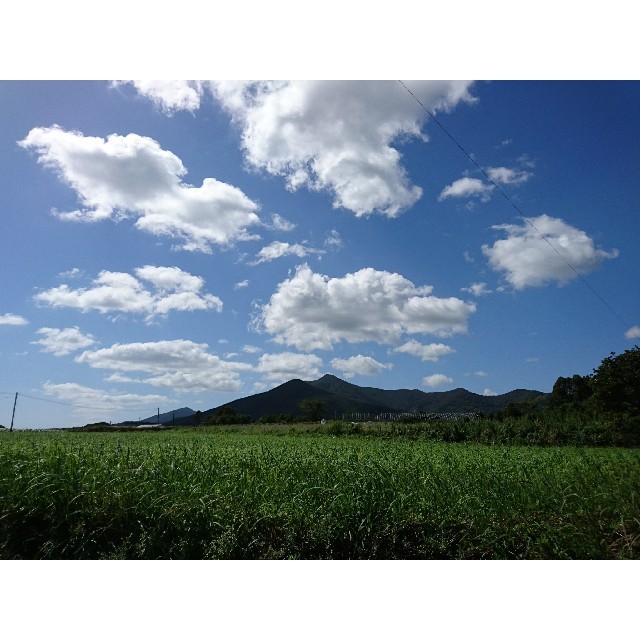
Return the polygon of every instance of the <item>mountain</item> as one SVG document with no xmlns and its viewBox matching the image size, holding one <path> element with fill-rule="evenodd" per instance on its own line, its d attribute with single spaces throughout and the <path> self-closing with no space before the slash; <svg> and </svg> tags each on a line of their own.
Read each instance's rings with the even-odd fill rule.
<svg viewBox="0 0 640 640">
<path fill-rule="evenodd" d="M 128 421 L 121 424 L 128 424 L 132 425 L 143 424 L 157 424 L 158 422 L 165 425 L 170 424 L 175 420 L 177 424 L 179 420 L 189 418 L 195 414 L 195 411 L 188 407 L 184 407 L 179 409 L 173 410 L 165 413 L 161 413 L 158 421 L 158 413 L 144 419 L 136 421 Z"/>
<path fill-rule="evenodd" d="M 307 399 L 324 401 L 326 405 L 323 416 L 327 418 L 340 417 L 344 414 L 355 413 L 367 413 L 371 414 L 407 412 L 440 413 L 495 412 L 505 408 L 510 403 L 522 402 L 548 395 L 538 391 L 518 390 L 495 396 L 481 396 L 461 388 L 444 392 L 426 392 L 416 389 L 387 390 L 370 387 L 361 387 L 328 374 L 314 381 L 291 380 L 268 391 L 232 401 L 222 406 L 232 408 L 239 414 L 244 414 L 256 419 L 266 415 L 275 415 L 283 413 L 300 414 L 300 402 Z M 207 416 L 215 414 L 219 407 L 203 412 L 202 418 L 204 422 Z"/>
<path fill-rule="evenodd" d="M 501 410 L 511 403 L 523 402 L 546 394 L 538 391 L 516 390 L 498 396 L 483 396 L 473 393 L 461 388 L 443 392 L 426 392 L 416 389 L 387 390 L 370 387 L 362 387 L 346 382 L 335 376 L 328 374 L 319 379 L 308 383 L 316 388 L 325 390 L 337 394 L 355 398 L 359 400 L 389 407 L 388 411 L 403 412 L 448 413 L 482 412 L 489 413 Z"/>
<path fill-rule="evenodd" d="M 372 402 L 361 401 L 356 398 L 332 393 L 324 389 L 313 386 L 308 382 L 297 379 L 293 379 L 268 391 L 243 398 L 230 402 L 222 406 L 232 408 L 239 414 L 244 414 L 256 419 L 266 415 L 275 415 L 285 413 L 297 415 L 302 413 L 299 406 L 302 401 L 307 399 L 324 401 L 326 404 L 323 417 L 339 417 L 344 413 L 362 412 L 367 413 L 378 413 L 390 410 L 387 406 Z M 203 422 L 208 415 L 214 414 L 219 407 L 203 412 Z"/>
</svg>

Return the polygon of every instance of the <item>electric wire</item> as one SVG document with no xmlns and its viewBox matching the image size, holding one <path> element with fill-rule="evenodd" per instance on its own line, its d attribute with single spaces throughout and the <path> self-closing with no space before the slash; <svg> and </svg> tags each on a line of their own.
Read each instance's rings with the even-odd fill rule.
<svg viewBox="0 0 640 640">
<path fill-rule="evenodd" d="M 625 328 L 629 323 L 624 320 L 585 278 L 549 240 L 522 211 L 513 201 L 503 189 L 492 179 L 482 167 L 423 103 L 406 85 L 403 81 L 397 80 L 402 86 L 415 100 L 428 115 L 485 177 L 490 183 L 505 199 L 513 208 L 518 213 L 519 217 L 531 226 L 547 244 L 551 248 L 600 301 L 618 320 Z"/>
<path fill-rule="evenodd" d="M 68 402 L 43 398 L 20 392 L 18 392 L 20 398 L 27 398 L 48 403 L 80 409 L 94 410 L 104 410 L 100 407 L 78 404 L 74 402 Z M 157 406 L 157 403 L 141 407 L 113 408 L 109 407 L 108 411 L 119 412 L 127 412 L 150 411 Z M 0 392 L 0 395 L 14 396 L 15 392 L 10 393 Z"/>
</svg>

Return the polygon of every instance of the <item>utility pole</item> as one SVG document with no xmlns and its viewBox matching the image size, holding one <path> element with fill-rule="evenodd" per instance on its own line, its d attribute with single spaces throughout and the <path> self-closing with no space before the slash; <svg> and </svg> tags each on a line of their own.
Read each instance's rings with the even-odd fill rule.
<svg viewBox="0 0 640 640">
<path fill-rule="evenodd" d="M 17 391 L 15 394 L 11 423 L 9 432 L 12 432 L 13 428 L 15 412 L 16 408 L 18 393 Z"/>
<path fill-rule="evenodd" d="M 160 411 L 158 407 L 157 412 L 157 423 L 159 426 L 160 422 Z"/>
</svg>

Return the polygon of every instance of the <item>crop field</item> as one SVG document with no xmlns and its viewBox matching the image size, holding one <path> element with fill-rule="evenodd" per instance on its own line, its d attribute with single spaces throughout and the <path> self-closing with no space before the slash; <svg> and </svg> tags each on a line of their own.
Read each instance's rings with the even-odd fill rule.
<svg viewBox="0 0 640 640">
<path fill-rule="evenodd" d="M 150 433 L 0 432 L 0 559 L 38 558 L 213 559 L 316 559 L 385 559 L 640 558 L 640 449 L 504 446 L 297 432 L 271 433 L 185 429 Z"/>
</svg>

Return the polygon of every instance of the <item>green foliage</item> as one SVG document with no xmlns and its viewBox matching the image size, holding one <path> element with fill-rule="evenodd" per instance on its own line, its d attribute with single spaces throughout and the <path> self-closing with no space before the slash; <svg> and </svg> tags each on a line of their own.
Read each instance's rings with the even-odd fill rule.
<svg viewBox="0 0 640 640">
<path fill-rule="evenodd" d="M 554 385 L 551 396 L 551 407 L 560 407 L 569 405 L 574 409 L 581 407 L 593 395 L 592 380 L 590 377 L 583 377 L 576 374 L 570 378 L 559 377 Z"/>
<path fill-rule="evenodd" d="M 640 347 L 635 347 L 621 354 L 617 355 L 613 352 L 594 370 L 592 386 L 595 405 L 597 409 L 607 413 L 619 413 L 640 418 Z"/>
<path fill-rule="evenodd" d="M 257 422 L 260 424 L 292 424 L 300 421 L 299 416 L 291 413 L 280 413 L 278 414 L 266 414 L 261 417 Z"/>
<path fill-rule="evenodd" d="M 275 437 L 261 434 L 229 433 L 204 428 L 147 433 L 20 432 L 0 435 L 0 559 L 57 558 L 201 559 L 284 558 L 495 558 L 640 558 L 640 516 L 636 490 L 640 484 L 640 450 L 484 446 L 362 437 L 335 437 L 319 434 Z M 487 429 L 490 421 L 450 424 L 458 432 L 477 423 Z M 397 429 L 412 429 L 418 425 L 398 424 Z M 356 427 L 329 423 L 335 429 Z"/>
<path fill-rule="evenodd" d="M 311 421 L 314 422 L 319 420 L 323 412 L 326 408 L 327 402 L 323 400 L 311 398 L 306 398 L 301 401 L 298 406 L 302 413 L 306 414 Z"/>
<path fill-rule="evenodd" d="M 239 414 L 231 407 L 227 406 L 223 406 L 217 409 L 214 415 L 207 416 L 205 423 L 207 425 L 229 425 L 248 424 L 252 422 L 250 416 Z"/>
</svg>

